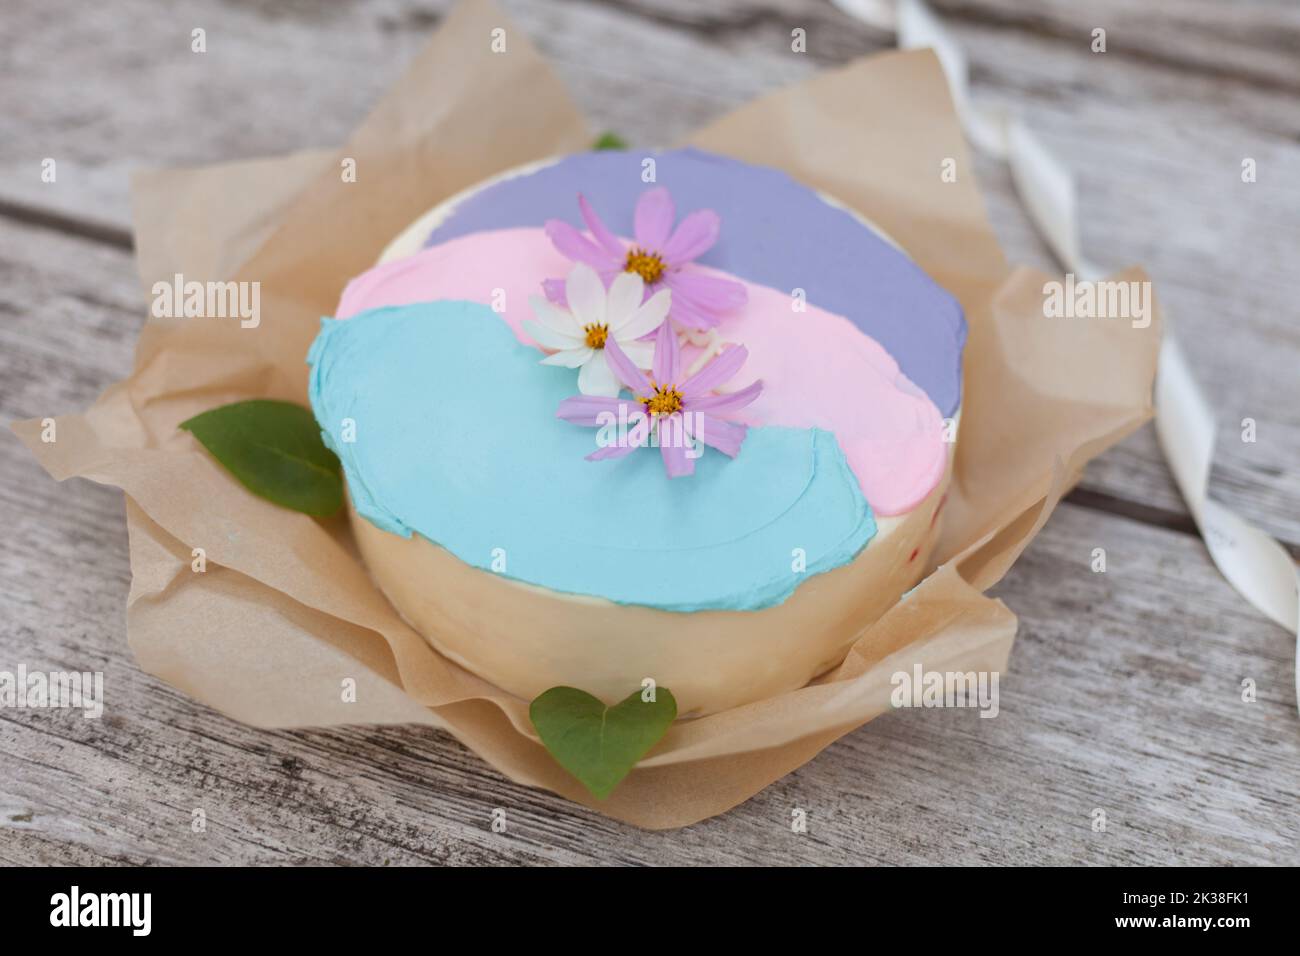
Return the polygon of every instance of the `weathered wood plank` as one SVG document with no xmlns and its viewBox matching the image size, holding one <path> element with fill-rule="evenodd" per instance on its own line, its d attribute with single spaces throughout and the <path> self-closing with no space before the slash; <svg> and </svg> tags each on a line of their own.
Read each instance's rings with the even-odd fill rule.
<svg viewBox="0 0 1300 956">
<path fill-rule="evenodd" d="M 1030 10 L 1010 0 L 939 4 L 970 55 L 979 99 L 1017 108 L 1081 177 L 1086 247 L 1104 264 L 1145 263 L 1184 335 L 1185 346 L 1220 412 L 1221 439 L 1211 488 L 1215 496 L 1293 545 L 1300 545 L 1300 514 L 1293 495 L 1300 482 L 1300 340 L 1291 318 L 1300 278 L 1290 265 L 1300 248 L 1300 151 L 1293 97 L 1300 84 L 1300 61 L 1289 54 L 1300 31 L 1296 14 L 1265 3 L 1235 4 L 1230 17 L 1210 2 L 1093 3 L 1085 10 L 1060 0 Z M 79 32 L 70 36 L 48 2 L 13 4 L 0 39 L 13 70 L 0 120 L 0 209 L 35 218 L 59 216 L 112 239 L 127 228 L 127 171 L 142 163 L 203 163 L 327 145 L 343 138 L 433 28 L 451 0 L 410 5 L 392 0 L 347 7 L 208 2 L 162 11 L 142 0 L 126 0 L 109 11 L 78 11 Z M 852 20 L 826 4 L 798 0 L 773 8 L 740 0 L 704 5 L 679 0 L 614 4 L 506 2 L 512 16 L 555 63 L 596 126 L 618 129 L 636 143 L 668 142 L 747 98 L 893 42 L 887 3 L 874 25 Z M 1149 429 L 1091 469 L 1083 485 L 1098 500 L 1120 499 L 1187 519 Z M 1013 259 L 1050 266 L 1050 258 L 1021 211 L 1005 169 L 979 163 L 994 222 Z M 48 155 L 60 162 L 57 183 L 41 183 L 39 161 Z M 1259 182 L 1241 184 L 1240 163 L 1248 155 L 1259 163 Z M 1089 52 L 1090 30 L 1107 28 L 1108 54 Z M 790 52 L 790 29 L 808 30 L 808 54 Z M 208 53 L 190 53 L 190 29 L 207 29 Z M 1255 419 L 1257 442 L 1240 442 L 1241 421 Z M 137 25 L 129 35 L 116 27 L 127 19 Z"/>
<path fill-rule="evenodd" d="M 945 20 L 961 27 L 976 26 L 1016 31 L 1074 43 L 1082 36 L 1090 42 L 1093 29 L 1105 29 L 1108 50 L 1176 72 L 1223 81 L 1241 81 L 1259 89 L 1300 90 L 1300 80 L 1295 61 L 1295 51 L 1300 45 L 1300 10 L 1293 5 L 1270 2 L 1235 3 L 1230 11 L 1214 0 L 1148 0 L 1141 5 L 1107 0 L 1082 5 L 1066 0 L 1040 0 L 1032 5 L 1014 0 L 931 0 L 931 5 Z"/>
<path fill-rule="evenodd" d="M 1287 636 L 1248 610 L 1213 570 L 1195 538 L 1065 504 L 996 593 L 1021 615 L 1022 633 L 1002 682 L 999 717 L 985 721 L 969 711 L 905 711 L 874 721 L 733 812 L 679 832 L 647 833 L 614 823 L 548 795 L 509 784 L 446 735 L 421 729 L 263 732 L 235 724 L 137 670 L 127 652 L 122 611 L 130 580 L 120 493 L 79 480 L 50 482 L 9 433 L 0 434 L 0 522 L 8 531 L 0 559 L 0 668 L 104 670 L 108 711 L 99 722 L 68 713 L 0 710 L 0 863 L 503 863 L 1298 863 L 1300 740 L 1294 732 L 1291 649 Z M 56 232 L 0 222 L 0 280 L 17 292 L 0 327 L 0 416 L 7 420 L 85 404 L 129 368 L 132 343 L 141 319 L 126 252 Z M 797 806 L 809 812 L 809 833 L 790 833 L 790 811 Z M 1109 571 L 1095 575 L 1089 567 L 1093 547 L 1107 548 Z M 1242 703 L 1239 682 L 1248 676 L 1258 684 L 1258 703 Z M 492 811 L 506 810 L 507 832 L 492 833 Z M 1106 810 L 1107 832 L 1091 830 L 1093 809 Z M 207 816 L 203 833 L 190 829 L 196 808 Z"/>
<path fill-rule="evenodd" d="M 419 3 L 385 0 L 347 7 L 207 0 L 163 12 L 143 0 L 125 0 L 111 13 L 78 11 L 83 28 L 68 37 L 56 8 L 31 1 L 14 4 L 0 46 L 12 67 L 6 114 L 0 120 L 8 176 L 3 195 L 126 225 L 126 173 L 139 163 L 202 163 L 272 154 L 339 142 L 427 38 L 453 0 Z M 596 121 L 617 127 L 640 144 L 670 141 L 754 95 L 786 85 L 822 67 L 893 45 L 892 16 L 873 26 L 848 17 L 819 0 L 788 0 L 778 7 L 754 5 L 750 0 L 540 3 L 502 0 L 503 6 L 568 79 L 575 96 Z M 1296 16 L 1267 3 L 1238 3 L 1232 20 L 1206 26 L 1205 3 L 1146 3 L 1138 16 L 1121 0 L 1092 4 L 1086 13 L 1057 0 L 1048 16 L 1010 0 L 941 4 L 957 37 L 967 37 L 981 95 L 1013 94 L 1030 103 L 1041 99 L 1071 117 L 1083 92 L 1103 94 L 1093 106 L 1101 112 L 1157 112 L 1189 118 L 1219 110 L 1214 128 L 1293 132 L 1283 97 L 1248 81 L 1264 60 L 1260 46 L 1283 53 L 1276 63 L 1291 87 L 1300 85 L 1300 72 L 1291 56 Z M 1088 32 L 1101 21 L 1111 24 L 1112 49 L 1123 66 L 1084 84 L 1035 67 L 1025 83 L 1020 60 L 983 45 L 990 35 L 1076 65 L 1096 63 L 1087 50 Z M 1214 95 L 1168 96 L 1156 105 L 1132 94 L 1148 86 L 1176 94 L 1187 71 Z M 1188 60 L 1207 47 L 1223 61 L 1242 66 L 1235 83 Z M 39 181 L 40 157 L 67 159 L 73 174 L 54 189 Z M 808 32 L 807 54 L 791 53 L 789 31 L 797 26 Z M 208 32 L 208 53 L 190 53 L 190 29 Z M 292 110 L 262 109 L 270 93 L 302 107 Z M 113 28 L 128 18 L 138 26 L 129 34 Z M 127 52 L 145 47 L 157 55 L 144 59 Z"/>
</svg>

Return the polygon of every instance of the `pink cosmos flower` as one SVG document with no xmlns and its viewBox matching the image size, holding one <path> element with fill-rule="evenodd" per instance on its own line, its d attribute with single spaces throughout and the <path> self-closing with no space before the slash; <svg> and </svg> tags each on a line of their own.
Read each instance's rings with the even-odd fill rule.
<svg viewBox="0 0 1300 956">
<path fill-rule="evenodd" d="M 713 391 L 735 376 L 747 358 L 747 349 L 740 345 L 726 349 L 696 373 L 684 378 L 678 338 L 667 321 L 657 331 L 651 376 L 647 377 L 611 338 L 605 345 L 605 356 L 617 379 L 633 393 L 633 399 L 587 395 L 573 396 L 562 401 L 556 413 L 559 418 L 577 425 L 607 429 L 630 424 L 630 430 L 586 456 L 588 460 L 618 459 L 654 440 L 658 445 L 669 478 L 693 474 L 702 443 L 735 458 L 747 433 L 747 426 L 719 418 L 718 414 L 737 410 L 753 402 L 763 389 L 761 380 L 733 393 L 717 394 Z"/>
<path fill-rule="evenodd" d="M 556 249 L 571 260 L 587 263 L 596 269 L 607 286 L 620 272 L 634 272 L 643 278 L 647 297 L 664 287 L 672 290 L 671 320 L 687 329 L 709 329 L 719 324 L 720 314 L 743 306 L 747 300 L 746 286 L 738 282 L 704 274 L 686 267 L 717 243 L 721 220 L 713 210 L 703 209 L 689 213 L 673 228 L 677 212 L 668 189 L 658 186 L 643 193 L 637 201 L 634 218 L 635 243 L 628 247 L 603 224 L 582 194 L 578 198 L 581 215 L 591 234 L 590 238 L 563 220 L 549 220 L 544 228 Z M 549 300 L 564 305 L 564 280 L 551 278 L 542 284 Z"/>
</svg>

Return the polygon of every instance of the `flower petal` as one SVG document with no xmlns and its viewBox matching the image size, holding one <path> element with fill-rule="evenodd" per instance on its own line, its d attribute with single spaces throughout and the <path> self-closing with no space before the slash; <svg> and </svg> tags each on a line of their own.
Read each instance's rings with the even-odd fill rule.
<svg viewBox="0 0 1300 956">
<path fill-rule="evenodd" d="M 649 190 L 641 195 L 635 208 L 634 221 L 634 232 L 637 245 L 642 248 L 657 252 L 661 251 L 669 237 L 675 217 L 675 206 L 667 188 L 660 186 Z"/>
<path fill-rule="evenodd" d="M 584 344 L 584 340 L 576 336 L 560 332 L 532 320 L 524 319 L 521 323 L 522 328 L 532 339 L 544 348 L 563 351 L 578 348 Z"/>
<path fill-rule="evenodd" d="M 576 262 L 583 262 L 596 268 L 609 268 L 614 264 L 610 255 L 568 223 L 561 220 L 549 220 L 545 225 L 545 231 L 554 246 L 562 255 Z"/>
<path fill-rule="evenodd" d="M 548 301 L 562 308 L 567 308 L 567 300 L 565 296 L 564 285 L 564 280 L 557 278 L 544 279 L 542 285 L 543 293 Z"/>
<path fill-rule="evenodd" d="M 581 366 L 594 354 L 594 350 L 584 345 L 580 348 L 572 348 L 555 352 L 543 359 L 539 364 L 569 368 L 577 368 Z"/>
<path fill-rule="evenodd" d="M 737 457 L 747 433 L 747 426 L 731 422 L 697 411 L 692 417 L 692 436 L 702 442 L 733 458 Z"/>
<path fill-rule="evenodd" d="M 561 334 L 582 339 L 585 335 L 584 331 L 573 315 L 566 309 L 559 308 L 541 297 L 534 295 L 529 297 L 529 303 L 539 323 Z"/>
<path fill-rule="evenodd" d="M 636 394 L 643 395 L 650 393 L 652 389 L 644 374 L 637 368 L 635 364 L 623 351 L 615 339 L 609 338 L 606 342 L 604 350 L 605 357 L 615 377 Z"/>
<path fill-rule="evenodd" d="M 585 457 L 585 460 L 592 461 L 611 460 L 621 458 L 635 450 L 640 446 L 628 443 L 620 445 L 612 445 L 599 448 L 595 451 Z"/>
<path fill-rule="evenodd" d="M 747 299 L 747 290 L 743 283 L 690 270 L 670 271 L 665 277 L 665 283 L 674 293 L 675 299 L 685 297 L 693 304 L 707 311 L 726 312 L 745 306 Z"/>
<path fill-rule="evenodd" d="M 576 425 L 596 427 L 606 424 L 597 418 L 605 413 L 614 414 L 616 422 L 620 414 L 620 408 L 626 408 L 624 415 L 628 418 L 641 410 L 639 403 L 633 403 L 628 400 L 601 396 L 575 395 L 562 400 L 557 408 L 556 417 Z"/>
<path fill-rule="evenodd" d="M 573 267 L 566 279 L 565 286 L 566 300 L 579 325 L 583 327 L 590 325 L 604 325 L 605 321 L 606 290 L 596 270 L 586 263 L 578 262 Z"/>
<path fill-rule="evenodd" d="M 652 368 L 654 352 L 654 343 L 650 341 L 619 342 L 619 346 L 626 357 L 640 370 L 647 370 Z"/>
<path fill-rule="evenodd" d="M 589 360 L 581 366 L 578 378 L 579 391 L 586 395 L 614 397 L 618 395 L 622 387 L 608 363 L 603 349 L 594 350 Z"/>
<path fill-rule="evenodd" d="M 628 272 L 620 272 L 613 280 L 608 288 L 606 304 L 606 322 L 611 332 L 618 332 L 636 313 L 641 306 L 644 296 L 644 282 L 639 274 Z"/>
<path fill-rule="evenodd" d="M 731 412 L 744 407 L 753 402 L 762 393 L 763 383 L 760 379 L 743 388 L 731 393 L 697 396 L 690 397 L 688 406 L 691 411 L 707 411 L 714 414 L 722 412 Z"/>
<path fill-rule="evenodd" d="M 712 359 L 699 371 L 681 384 L 681 390 L 684 396 L 693 396 L 702 395 L 723 385 L 737 373 L 747 359 L 748 351 L 742 344 L 725 349 Z"/>
<path fill-rule="evenodd" d="M 659 327 L 664 321 L 671 307 L 672 295 L 669 289 L 661 289 L 639 306 L 625 323 L 618 325 L 611 323 L 611 330 L 617 338 L 624 342 L 641 338 Z"/>
<path fill-rule="evenodd" d="M 719 317 L 702 309 L 685 296 L 677 296 L 675 294 L 670 306 L 670 318 L 684 328 L 696 330 L 713 328 L 719 324 Z"/>
<path fill-rule="evenodd" d="M 671 327 L 670 323 L 665 322 L 660 326 L 655 339 L 655 353 L 652 368 L 652 378 L 658 385 L 676 385 L 681 371 L 680 348 L 676 333 Z"/>
<path fill-rule="evenodd" d="M 673 442 L 664 442 L 661 437 L 660 450 L 667 474 L 671 478 L 693 475 L 695 468 L 695 463 L 693 458 L 688 457 L 686 447 L 679 443 Z M 661 420 L 660 426 L 661 430 L 664 424 Z"/>
<path fill-rule="evenodd" d="M 578 200 L 581 216 L 598 245 L 610 256 L 621 260 L 625 258 L 626 252 L 622 242 L 607 228 L 583 195 L 579 193 Z"/>
<path fill-rule="evenodd" d="M 712 209 L 695 210 L 685 217 L 678 225 L 667 242 L 658 248 L 662 257 L 670 267 L 678 267 L 697 258 L 713 246 L 717 241 L 720 229 L 720 218 Z"/>
<path fill-rule="evenodd" d="M 652 418 L 639 405 L 636 409 L 628 413 L 628 424 L 626 436 L 626 442 L 632 447 L 643 447 L 650 444 L 651 436 L 654 427 Z"/>
</svg>

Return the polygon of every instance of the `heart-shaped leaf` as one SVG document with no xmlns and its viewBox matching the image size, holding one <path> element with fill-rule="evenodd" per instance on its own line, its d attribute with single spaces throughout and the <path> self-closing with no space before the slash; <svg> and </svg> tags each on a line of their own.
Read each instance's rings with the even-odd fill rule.
<svg viewBox="0 0 1300 956">
<path fill-rule="evenodd" d="M 608 707 L 594 696 L 574 688 L 561 686 L 549 689 L 535 699 L 530 706 L 530 718 L 543 743 L 559 764 L 576 778 L 598 799 L 605 799 L 643 756 L 662 738 L 676 717 L 678 707 L 668 688 L 656 687 L 653 701 L 642 700 L 643 691 L 637 691 L 615 706 Z"/>
<path fill-rule="evenodd" d="M 322 443 L 321 430 L 310 409 L 288 402 L 258 399 L 239 402 L 206 411 L 180 424 L 180 428 L 190 431 L 206 449 L 250 491 L 279 505 L 315 516 L 327 516 L 337 511 L 343 503 L 343 486 L 338 458 Z"/>
</svg>

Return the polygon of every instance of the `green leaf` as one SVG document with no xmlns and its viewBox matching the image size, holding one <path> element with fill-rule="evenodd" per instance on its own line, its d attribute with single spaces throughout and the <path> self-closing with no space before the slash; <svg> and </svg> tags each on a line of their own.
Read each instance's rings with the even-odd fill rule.
<svg viewBox="0 0 1300 956">
<path fill-rule="evenodd" d="M 327 516 L 337 511 L 343 503 L 343 486 L 338 458 L 322 442 L 321 430 L 310 410 L 293 403 L 262 399 L 238 402 L 206 411 L 180 424 L 180 428 L 190 431 L 207 450 L 250 491 L 281 506 L 316 516 Z"/>
<path fill-rule="evenodd" d="M 597 150 L 623 150 L 628 148 L 628 143 L 617 134 L 611 131 L 606 131 L 598 137 L 592 145 L 592 149 Z"/>
<path fill-rule="evenodd" d="M 656 687 L 654 701 L 643 701 L 640 689 L 615 706 L 608 707 L 595 697 L 578 689 L 560 686 L 549 689 L 535 699 L 530 706 L 530 718 L 544 745 L 560 765 L 575 777 L 598 799 L 605 799 L 643 756 L 662 738 L 676 717 L 678 707 L 668 688 Z"/>
</svg>

